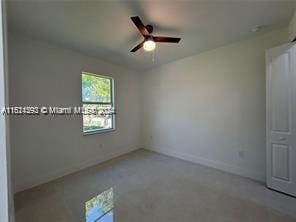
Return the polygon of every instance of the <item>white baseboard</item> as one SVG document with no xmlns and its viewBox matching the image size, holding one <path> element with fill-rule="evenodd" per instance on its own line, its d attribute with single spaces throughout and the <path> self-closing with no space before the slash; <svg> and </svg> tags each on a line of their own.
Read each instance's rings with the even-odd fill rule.
<svg viewBox="0 0 296 222">
<path fill-rule="evenodd" d="M 38 177 L 38 176 L 25 182 L 20 184 L 16 184 L 14 188 L 14 193 L 20 192 L 39 185 L 46 183 L 59 178 L 67 175 L 98 164 L 109 160 L 139 149 L 140 148 L 130 148 L 128 149 L 118 149 L 118 151 L 117 152 L 109 153 L 103 157 L 102 156 L 94 158 L 72 166 L 68 167 L 66 167 L 57 171 L 42 175 Z"/>
<path fill-rule="evenodd" d="M 131 148 L 127 149 L 120 149 L 116 152 L 110 153 L 103 157 L 102 156 L 91 159 L 76 165 L 70 166 L 52 173 L 46 174 L 27 181 L 21 184 L 15 185 L 14 193 L 15 193 L 40 185 L 46 183 L 64 176 L 78 171 L 95 165 L 117 157 L 139 149 L 140 148 Z M 253 172 L 239 167 L 237 166 L 202 158 L 191 155 L 178 152 L 169 149 L 157 148 L 145 148 L 145 149 L 170 156 L 188 161 L 199 164 L 218 169 L 223 171 L 228 172 L 263 182 L 265 178 L 263 174 L 257 172 Z"/>
<path fill-rule="evenodd" d="M 148 150 L 149 150 L 169 156 L 170 156 L 184 160 L 203 165 L 217 169 L 227 172 L 245 177 L 247 177 L 258 181 L 263 182 L 265 181 L 265 177 L 263 173 L 257 172 L 255 172 L 233 165 L 212 160 L 200 157 L 198 157 L 188 154 L 181 153 L 167 148 L 144 148 Z"/>
</svg>

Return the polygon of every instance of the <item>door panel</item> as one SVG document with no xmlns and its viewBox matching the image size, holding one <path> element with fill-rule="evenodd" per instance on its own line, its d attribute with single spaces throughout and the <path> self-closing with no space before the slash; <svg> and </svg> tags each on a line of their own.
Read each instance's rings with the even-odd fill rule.
<svg viewBox="0 0 296 222">
<path fill-rule="evenodd" d="M 271 144 L 272 148 L 272 177 L 281 180 L 290 181 L 289 167 L 290 163 L 289 158 L 289 147 L 288 145 L 280 144 Z"/>
<path fill-rule="evenodd" d="M 295 44 L 288 44 L 283 46 L 274 48 L 267 51 L 266 58 L 266 98 L 266 110 L 267 114 L 266 119 L 266 133 L 267 175 L 267 186 L 273 189 L 292 195 L 296 196 L 296 48 Z"/>
<path fill-rule="evenodd" d="M 272 131 L 277 131 L 288 132 L 290 129 L 289 123 L 290 123 L 289 117 L 290 117 L 289 89 L 289 83 L 288 79 L 289 75 L 289 53 L 285 53 L 273 58 L 271 66 L 270 74 L 271 82 L 270 80 L 272 90 L 270 91 L 271 95 L 270 100 L 271 98 L 271 127 Z"/>
</svg>

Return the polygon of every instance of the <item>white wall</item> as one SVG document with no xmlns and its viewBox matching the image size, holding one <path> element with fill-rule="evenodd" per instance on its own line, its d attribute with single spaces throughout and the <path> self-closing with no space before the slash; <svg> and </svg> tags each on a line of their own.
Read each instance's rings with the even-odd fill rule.
<svg viewBox="0 0 296 222">
<path fill-rule="evenodd" d="M 9 222 L 9 208 L 8 191 L 9 193 L 8 184 L 8 168 L 9 162 L 7 158 L 7 132 L 6 134 L 7 127 L 6 120 L 6 116 L 0 114 L 0 222 Z M 0 60 L 0 109 L 6 106 L 6 93 L 5 81 L 6 83 L 4 64 L 4 44 L 3 46 L 4 39 L 3 24 L 2 3 L 0 3 Z"/>
<path fill-rule="evenodd" d="M 81 105 L 81 72 L 85 71 L 115 77 L 115 96 L 117 113 L 116 120 L 116 131 L 85 136 L 82 135 L 82 118 L 77 116 L 73 117 L 57 116 L 11 116 L 11 124 L 12 168 L 12 179 L 15 191 L 19 191 L 80 169 L 103 161 L 141 147 L 140 140 L 140 116 L 139 107 L 140 101 L 139 75 L 133 71 L 101 61 L 91 57 L 85 56 L 73 51 L 64 49 L 41 41 L 32 40 L 28 38 L 10 34 L 8 39 L 9 49 L 10 101 L 11 105 L 64 106 L 74 106 Z"/>
<path fill-rule="evenodd" d="M 295 11 L 293 16 L 290 22 L 288 30 L 289 31 L 288 35 L 289 33 L 289 40 L 292 41 L 296 38 L 296 11 Z"/>
<path fill-rule="evenodd" d="M 167 64 L 144 73 L 143 78 L 144 93 L 143 98 L 143 136 L 145 143 L 144 147 L 152 150 L 221 169 L 259 180 L 264 180 L 265 170 L 265 49 L 287 42 L 287 29 L 276 31 L 200 54 Z"/>
</svg>

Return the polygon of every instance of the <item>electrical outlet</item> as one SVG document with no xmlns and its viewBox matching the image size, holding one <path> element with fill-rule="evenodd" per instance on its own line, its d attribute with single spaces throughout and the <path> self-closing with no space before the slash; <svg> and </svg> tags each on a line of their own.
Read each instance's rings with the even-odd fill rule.
<svg viewBox="0 0 296 222">
<path fill-rule="evenodd" d="M 99 148 L 103 148 L 103 144 L 99 144 Z"/>
<path fill-rule="evenodd" d="M 150 140 L 154 139 L 153 138 L 150 134 Z"/>
</svg>

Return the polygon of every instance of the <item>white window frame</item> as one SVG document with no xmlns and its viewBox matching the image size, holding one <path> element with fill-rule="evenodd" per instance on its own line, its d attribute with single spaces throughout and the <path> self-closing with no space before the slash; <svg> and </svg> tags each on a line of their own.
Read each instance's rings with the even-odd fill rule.
<svg viewBox="0 0 296 222">
<path fill-rule="evenodd" d="M 83 71 L 81 74 L 81 96 L 82 94 L 82 75 L 91 75 L 97 77 L 108 79 L 110 79 L 111 85 L 111 101 L 110 103 L 102 102 L 84 102 L 83 99 L 83 95 L 81 98 L 82 102 L 82 106 L 85 104 L 98 104 L 98 105 L 102 104 L 107 105 L 105 104 L 110 104 L 113 109 L 115 110 L 115 89 L 114 78 L 109 76 L 101 75 Z M 100 133 L 104 133 L 108 132 L 113 131 L 116 129 L 115 126 L 115 114 L 113 114 L 112 117 L 112 127 L 107 129 L 103 129 L 91 130 L 86 132 L 84 131 L 84 127 L 83 116 L 82 119 L 82 130 L 84 135 L 88 135 Z"/>
</svg>

